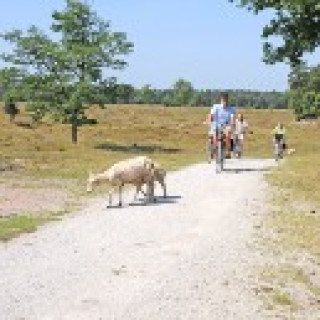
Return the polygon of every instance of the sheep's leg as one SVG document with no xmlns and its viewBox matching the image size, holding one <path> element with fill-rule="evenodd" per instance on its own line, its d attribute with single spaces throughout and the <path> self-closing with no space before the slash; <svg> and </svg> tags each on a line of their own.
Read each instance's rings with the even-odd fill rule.
<svg viewBox="0 0 320 320">
<path fill-rule="evenodd" d="M 141 191 L 144 195 L 144 193 L 142 189 L 142 185 L 140 184 L 138 185 L 136 185 L 136 189 L 134 197 L 134 201 L 137 201 L 138 196 Z"/>
<path fill-rule="evenodd" d="M 142 193 L 144 197 L 147 197 L 147 193 L 145 192 L 141 189 L 141 193 Z"/>
<path fill-rule="evenodd" d="M 152 180 L 147 183 L 147 188 L 146 201 L 152 202 L 156 202 L 156 200 L 154 194 L 154 181 Z"/>
<path fill-rule="evenodd" d="M 145 193 L 144 190 L 142 188 L 142 186 L 141 186 L 139 191 L 143 194 L 144 197 L 148 196 L 147 195 L 146 191 Z"/>
<path fill-rule="evenodd" d="M 119 207 L 123 206 L 122 205 L 122 194 L 123 186 L 125 185 L 121 184 L 119 186 Z"/>
<path fill-rule="evenodd" d="M 163 194 L 165 195 L 163 195 L 165 199 L 167 196 L 167 192 L 166 183 L 163 181 L 160 182 L 160 183 L 162 187 L 163 191 Z"/>
<path fill-rule="evenodd" d="M 109 193 L 109 207 L 111 207 L 112 203 L 112 195 L 113 194 Z"/>
<path fill-rule="evenodd" d="M 108 196 L 109 194 L 109 207 L 113 206 L 112 205 L 112 196 L 114 189 L 115 188 L 111 189 L 111 192 L 110 190 Z"/>
<path fill-rule="evenodd" d="M 152 182 L 151 187 L 151 201 L 155 203 L 156 201 L 155 192 L 154 191 L 155 189 L 154 182 Z"/>
</svg>

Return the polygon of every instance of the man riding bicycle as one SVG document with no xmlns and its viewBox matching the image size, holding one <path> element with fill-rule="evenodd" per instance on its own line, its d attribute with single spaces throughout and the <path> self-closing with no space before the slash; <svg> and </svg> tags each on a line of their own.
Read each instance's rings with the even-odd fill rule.
<svg viewBox="0 0 320 320">
<path fill-rule="evenodd" d="M 219 129 L 223 129 L 223 134 L 225 138 L 226 144 L 227 153 L 226 157 L 230 159 L 232 132 L 235 122 L 235 111 L 236 113 L 235 107 L 229 104 L 229 99 L 227 93 L 221 93 L 221 103 L 213 105 L 207 119 L 206 123 L 210 125 L 209 130 L 209 141 L 213 146 L 213 150 L 215 150 L 217 146 L 217 141 L 218 139 L 217 134 Z"/>
</svg>

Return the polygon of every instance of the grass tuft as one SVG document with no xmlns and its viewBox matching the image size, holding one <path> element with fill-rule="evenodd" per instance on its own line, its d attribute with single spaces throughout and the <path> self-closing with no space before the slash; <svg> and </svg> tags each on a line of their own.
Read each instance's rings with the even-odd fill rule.
<svg viewBox="0 0 320 320">
<path fill-rule="evenodd" d="M 13 216 L 6 218 L 2 218 L 0 221 L 0 241 L 7 241 L 16 236 L 22 233 L 30 233 L 36 230 L 38 226 L 49 220 L 48 218 L 42 217 L 35 217 L 23 215 L 19 216 Z"/>
</svg>

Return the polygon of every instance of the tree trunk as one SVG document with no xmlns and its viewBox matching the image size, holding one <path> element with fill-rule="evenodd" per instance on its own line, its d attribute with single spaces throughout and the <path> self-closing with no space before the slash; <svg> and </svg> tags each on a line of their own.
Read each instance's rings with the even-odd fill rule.
<svg viewBox="0 0 320 320">
<path fill-rule="evenodd" d="M 78 136 L 77 138 L 78 130 L 78 126 L 76 121 L 74 119 L 72 122 L 72 143 L 77 144 Z"/>
<path fill-rule="evenodd" d="M 14 113 L 10 113 L 9 117 L 10 115 L 10 122 L 12 123 L 13 122 L 15 118 L 15 114 Z"/>
<path fill-rule="evenodd" d="M 71 121 L 72 139 L 72 143 L 77 144 L 78 138 L 78 113 L 76 109 L 75 108 L 72 112 Z"/>
</svg>

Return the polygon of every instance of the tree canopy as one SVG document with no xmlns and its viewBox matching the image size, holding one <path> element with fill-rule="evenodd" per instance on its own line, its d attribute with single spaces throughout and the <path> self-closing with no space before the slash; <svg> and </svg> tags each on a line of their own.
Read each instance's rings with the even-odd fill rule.
<svg viewBox="0 0 320 320">
<path fill-rule="evenodd" d="M 278 46 L 268 40 L 264 44 L 264 62 L 271 63 L 287 61 L 292 65 L 296 65 L 301 62 L 304 53 L 312 53 L 320 44 L 320 4 L 318 0 L 230 0 L 228 1 L 238 3 L 240 6 L 245 7 L 256 14 L 265 10 L 273 10 L 275 14 L 274 18 L 263 29 L 262 38 L 269 39 L 273 37 L 282 39 L 282 43 Z"/>
<path fill-rule="evenodd" d="M 289 78 L 290 91 L 288 92 L 289 102 L 289 107 L 293 109 L 296 114 L 298 119 L 305 118 L 314 117 L 318 117 L 320 114 L 320 94 L 319 90 L 320 86 L 320 66 L 309 67 L 305 63 L 296 66 L 290 71 Z"/>
</svg>

